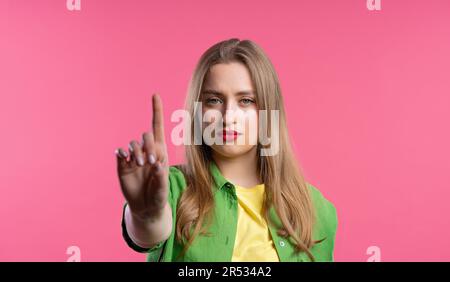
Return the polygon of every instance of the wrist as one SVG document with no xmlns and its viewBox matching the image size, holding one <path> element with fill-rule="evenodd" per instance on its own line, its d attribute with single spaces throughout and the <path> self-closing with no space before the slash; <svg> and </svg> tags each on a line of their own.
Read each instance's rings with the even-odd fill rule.
<svg viewBox="0 0 450 282">
<path fill-rule="evenodd" d="M 162 219 L 165 213 L 169 209 L 169 205 L 170 204 L 166 203 L 163 208 L 156 209 L 143 212 L 139 213 L 132 210 L 128 204 L 127 207 L 130 219 L 131 219 L 136 223 L 140 224 L 141 225 L 147 225 L 158 221 Z"/>
</svg>

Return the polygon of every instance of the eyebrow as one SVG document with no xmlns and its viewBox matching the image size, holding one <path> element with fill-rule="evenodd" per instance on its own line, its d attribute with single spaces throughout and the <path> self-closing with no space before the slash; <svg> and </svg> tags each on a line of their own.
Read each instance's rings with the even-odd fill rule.
<svg viewBox="0 0 450 282">
<path fill-rule="evenodd" d="M 202 94 L 211 95 L 225 96 L 224 94 L 219 91 L 211 89 L 206 89 L 202 91 Z M 253 91 L 251 90 L 242 90 L 244 91 L 240 91 L 235 94 L 237 96 L 241 96 L 248 95 L 253 96 L 255 95 Z"/>
</svg>

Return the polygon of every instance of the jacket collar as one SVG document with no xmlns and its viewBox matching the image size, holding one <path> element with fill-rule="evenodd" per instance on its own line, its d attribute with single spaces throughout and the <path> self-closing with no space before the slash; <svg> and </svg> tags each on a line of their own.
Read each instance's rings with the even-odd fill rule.
<svg viewBox="0 0 450 282">
<path fill-rule="evenodd" d="M 225 188 L 230 188 L 235 186 L 223 176 L 220 170 L 217 165 L 214 161 L 211 161 L 210 167 L 210 171 L 214 180 L 216 187 L 216 188 L 220 189 Z"/>
</svg>

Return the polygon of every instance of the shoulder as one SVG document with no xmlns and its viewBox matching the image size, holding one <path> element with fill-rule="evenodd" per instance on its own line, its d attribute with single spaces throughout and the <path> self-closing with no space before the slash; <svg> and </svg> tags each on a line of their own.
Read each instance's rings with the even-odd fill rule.
<svg viewBox="0 0 450 282">
<path fill-rule="evenodd" d="M 321 191 L 311 184 L 307 183 L 312 201 L 315 209 L 316 220 L 315 221 L 315 225 L 313 229 L 313 240 L 323 240 L 318 244 L 313 246 L 311 250 L 317 261 L 334 261 L 334 247 L 338 222 L 336 209 L 333 203 L 324 196 Z"/>
<path fill-rule="evenodd" d="M 334 204 L 325 197 L 320 190 L 310 183 L 307 183 L 312 201 L 315 209 L 316 215 L 317 232 L 321 235 L 334 235 L 336 231 L 338 222 L 337 217 L 337 212 Z"/>
<path fill-rule="evenodd" d="M 178 165 L 173 165 L 169 166 L 168 179 L 169 177 L 169 189 L 170 197 L 173 202 L 177 202 L 182 193 L 185 189 L 187 185 L 186 184 L 186 179 L 184 173 L 184 166 L 181 164 L 176 164 Z"/>
<path fill-rule="evenodd" d="M 184 184 L 185 186 L 186 182 L 183 170 L 183 165 L 181 164 L 176 164 L 178 165 L 173 165 L 169 166 L 169 181 L 175 182 L 177 182 L 173 184 L 180 184 L 178 185 Z"/>
</svg>

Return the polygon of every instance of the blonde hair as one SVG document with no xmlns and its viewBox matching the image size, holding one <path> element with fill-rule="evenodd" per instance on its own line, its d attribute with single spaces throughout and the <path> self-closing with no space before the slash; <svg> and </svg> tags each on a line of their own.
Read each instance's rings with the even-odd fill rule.
<svg viewBox="0 0 450 282">
<path fill-rule="evenodd" d="M 268 57 L 260 47 L 250 40 L 241 40 L 232 38 L 218 43 L 209 48 L 201 57 L 192 76 L 189 86 L 185 108 L 190 112 L 191 117 L 195 117 L 195 102 L 200 101 L 203 83 L 209 70 L 213 65 L 221 63 L 240 62 L 248 68 L 255 88 L 256 100 L 259 110 L 279 110 L 279 149 L 278 154 L 271 156 L 262 156 L 259 152 L 261 146 L 258 142 L 258 165 L 261 179 L 265 185 L 265 195 L 263 205 L 263 214 L 266 220 L 270 222 L 269 209 L 273 204 L 283 227 L 276 232 L 283 237 L 291 237 L 295 242 L 297 252 L 306 252 L 310 259 L 314 261 L 310 248 L 319 241 L 313 242 L 313 227 L 315 220 L 315 214 L 308 187 L 306 182 L 294 156 L 288 133 L 285 114 L 279 81 L 275 70 Z M 214 205 L 212 186 L 214 181 L 209 169 L 212 161 L 210 146 L 204 145 L 187 145 L 185 149 L 186 164 L 181 167 L 186 179 L 187 187 L 180 199 L 177 210 L 176 229 L 176 239 L 186 245 L 180 255 L 184 255 L 196 236 L 207 234 L 206 230 L 211 221 Z M 194 119 L 189 126 L 194 133 Z M 270 128 L 267 128 L 266 136 L 270 136 Z M 270 124 L 270 114 L 267 122 Z M 190 144 L 194 144 L 192 139 Z"/>
</svg>

